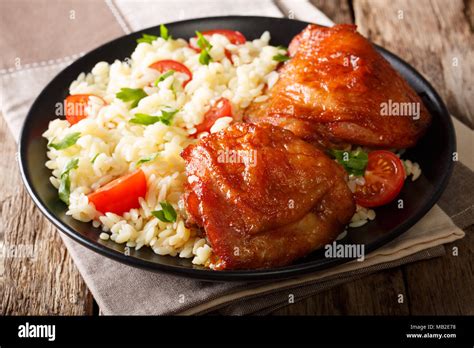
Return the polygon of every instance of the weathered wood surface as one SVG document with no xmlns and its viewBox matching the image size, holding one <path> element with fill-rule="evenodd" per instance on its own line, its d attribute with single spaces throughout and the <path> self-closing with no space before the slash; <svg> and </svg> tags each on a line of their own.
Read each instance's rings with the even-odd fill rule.
<svg viewBox="0 0 474 348">
<path fill-rule="evenodd" d="M 85 315 L 92 314 L 93 299 L 71 259 L 56 230 L 35 206 L 23 186 L 16 160 L 16 145 L 2 117 L 0 117 L 0 147 L 2 151 L 2 160 L 0 164 L 0 237 L 4 252 L 2 263 L 4 268 L 0 283 L 1 307 L 1 314 L 28 315 Z"/>
<path fill-rule="evenodd" d="M 440 93 L 452 114 L 474 129 L 474 90 L 472 86 L 472 78 L 474 74 L 474 0 L 420 0 L 414 1 L 406 0 L 386 1 L 354 0 L 353 5 L 356 23 L 360 32 L 376 43 L 388 49 L 401 57 L 412 65 L 425 76 Z"/>
<path fill-rule="evenodd" d="M 315 5 L 337 23 L 356 23 L 363 34 L 402 57 L 422 72 L 440 92 L 454 115 L 472 127 L 474 123 L 474 98 L 471 85 L 473 68 L 473 15 L 474 1 L 448 0 L 395 1 L 357 0 L 352 2 L 341 0 L 336 1 L 310 0 Z M 33 246 L 35 259 L 13 257 L 5 258 L 3 266 L 0 258 L 0 294 L 2 299 L 0 313 L 5 314 L 93 314 L 93 299 L 72 262 L 56 231 L 34 206 L 23 187 L 15 161 L 16 146 L 3 119 L 0 116 L 0 146 L 3 158 L 0 168 L 0 241 L 9 246 Z M 470 227 L 466 238 L 447 247 L 448 255 L 380 272 L 336 287 L 276 311 L 275 315 L 295 314 L 308 315 L 337 315 L 474 314 L 473 272 L 474 266 L 474 228 Z M 454 246 L 459 248 L 459 256 L 453 256 L 451 251 Z M 404 294 L 404 303 L 399 303 L 397 297 Z M 403 11 L 403 19 L 399 19 L 399 10 Z M 457 58 L 457 66 L 453 64 L 453 58 Z M 5 230 L 9 232 L 4 241 Z"/>
</svg>

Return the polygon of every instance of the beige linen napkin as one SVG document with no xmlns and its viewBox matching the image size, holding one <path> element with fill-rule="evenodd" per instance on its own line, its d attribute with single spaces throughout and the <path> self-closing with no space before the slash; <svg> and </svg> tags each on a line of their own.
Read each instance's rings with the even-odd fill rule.
<svg viewBox="0 0 474 348">
<path fill-rule="evenodd" d="M 92 252 L 62 235 L 65 244 L 104 314 L 189 314 L 204 313 L 218 308 L 225 314 L 265 313 L 288 303 L 288 293 L 294 294 L 297 300 L 346 281 L 383 269 L 444 254 L 444 244 L 463 237 L 465 233 L 461 230 L 474 222 L 472 194 L 474 187 L 474 173 L 459 162 L 455 167 L 452 182 L 440 201 L 441 207 L 436 206 L 416 225 L 397 239 L 367 256 L 365 262 L 352 262 L 295 279 L 273 282 L 245 283 L 210 283 L 163 273 L 154 273 L 126 266 Z M 329 25 L 331 21 L 306 0 L 260 0 L 231 0 L 131 1 L 127 0 L 103 1 L 47 1 L 31 1 L 4 0 L 0 5 L 0 50 L 2 54 L 0 65 L 0 103 L 3 114 L 16 140 L 25 116 L 34 99 L 50 79 L 68 64 L 85 52 L 115 37 L 159 23 L 190 18 L 230 14 L 276 16 L 289 15 L 309 21 Z M 472 131 L 456 121 L 461 161 L 472 168 Z M 53 36 L 53 41 L 44 38 Z"/>
</svg>

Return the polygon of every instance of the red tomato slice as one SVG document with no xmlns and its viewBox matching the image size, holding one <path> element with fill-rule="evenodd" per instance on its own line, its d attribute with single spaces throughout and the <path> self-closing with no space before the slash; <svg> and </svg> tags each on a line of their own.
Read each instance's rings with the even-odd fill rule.
<svg viewBox="0 0 474 348">
<path fill-rule="evenodd" d="M 192 74 L 190 70 L 183 64 L 179 62 L 172 60 L 162 60 L 151 64 L 149 67 L 153 69 L 155 69 L 162 73 L 164 73 L 169 70 L 174 70 L 174 71 L 186 74 L 188 76 L 188 80 L 184 81 L 183 83 L 183 87 L 185 87 L 187 83 L 192 80 Z"/>
<path fill-rule="evenodd" d="M 232 116 L 232 108 L 231 104 L 229 100 L 225 98 L 219 98 L 215 103 L 206 113 L 204 116 L 203 122 L 196 126 L 197 134 L 205 131 L 208 132 L 217 119 L 226 116 Z"/>
<path fill-rule="evenodd" d="M 89 94 L 80 94 L 78 95 L 69 95 L 65 100 L 65 112 L 67 121 L 72 125 L 77 123 L 88 116 L 85 109 L 88 104 L 90 96 L 94 96 L 103 99 L 95 95 Z"/>
<path fill-rule="evenodd" d="M 368 162 L 364 176 L 365 184 L 356 186 L 356 190 L 354 196 L 357 204 L 368 208 L 380 206 L 384 205 L 390 202 L 398 195 L 404 184 L 405 175 L 404 166 L 398 157 L 393 152 L 382 150 L 370 152 L 368 156 Z"/>
<path fill-rule="evenodd" d="M 210 30 L 202 32 L 203 37 L 204 36 L 210 36 L 214 34 L 219 34 L 224 36 L 228 39 L 230 43 L 237 45 L 245 44 L 246 40 L 246 39 L 244 35 L 238 31 L 236 31 L 225 29 L 213 29 L 215 30 Z M 190 42 L 189 46 L 199 52 L 201 51 L 201 49 Z"/>
<path fill-rule="evenodd" d="M 120 215 L 134 208 L 139 208 L 139 198 L 146 196 L 147 186 L 146 178 L 141 168 L 131 173 L 116 179 L 112 181 L 88 195 L 89 201 L 93 203 L 98 211 L 102 213 L 111 212 Z"/>
<path fill-rule="evenodd" d="M 233 64 L 232 55 L 232 54 L 229 50 L 225 49 L 225 55 L 228 60 L 229 58 L 230 63 Z"/>
<path fill-rule="evenodd" d="M 202 33 L 205 37 L 206 35 L 210 36 L 214 34 L 219 34 L 225 36 L 229 41 L 231 43 L 236 45 L 240 45 L 246 43 L 246 39 L 244 35 L 240 32 L 226 29 L 213 29 L 215 30 L 210 30 L 202 32 Z"/>
</svg>

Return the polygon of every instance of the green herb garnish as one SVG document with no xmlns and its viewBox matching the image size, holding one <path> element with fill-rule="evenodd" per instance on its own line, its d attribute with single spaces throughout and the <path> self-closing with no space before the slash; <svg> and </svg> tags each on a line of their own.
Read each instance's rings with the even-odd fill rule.
<svg viewBox="0 0 474 348">
<path fill-rule="evenodd" d="M 174 110 L 168 111 L 162 110 L 162 115 L 160 121 L 166 125 L 170 125 L 172 120 L 174 116 L 178 111 L 179 110 Z"/>
<path fill-rule="evenodd" d="M 171 34 L 170 36 L 167 28 L 164 24 L 161 24 L 160 27 L 160 36 L 165 40 L 172 39 L 172 38 Z"/>
<path fill-rule="evenodd" d="M 197 31 L 196 30 L 197 40 L 197 44 L 201 50 L 199 57 L 199 62 L 204 65 L 208 65 L 209 63 L 212 59 L 209 52 L 212 47 L 212 46 L 208 40 L 203 36 L 201 32 Z"/>
<path fill-rule="evenodd" d="M 159 37 L 156 37 L 158 36 L 146 34 L 142 34 L 142 38 L 136 39 L 137 43 L 146 43 L 150 44 Z M 161 32 L 161 27 L 160 30 Z"/>
<path fill-rule="evenodd" d="M 362 150 L 350 151 L 337 150 L 333 149 L 334 150 L 330 150 L 330 155 L 334 156 L 338 163 L 341 164 L 348 173 L 357 176 L 363 176 L 368 162 L 368 154 Z"/>
<path fill-rule="evenodd" d="M 152 215 L 164 222 L 175 222 L 177 217 L 177 214 L 175 210 L 172 205 L 164 201 L 165 202 L 160 202 L 160 203 L 162 210 L 156 211 L 152 211 Z"/>
<path fill-rule="evenodd" d="M 66 204 L 69 205 L 70 187 L 70 179 L 69 175 L 66 175 L 61 177 L 60 185 L 58 191 L 58 195 L 61 200 Z"/>
<path fill-rule="evenodd" d="M 77 168 L 78 166 L 79 159 L 77 158 L 75 159 L 73 159 L 68 162 L 61 176 L 68 175 L 70 171 Z"/>
<path fill-rule="evenodd" d="M 132 102 L 131 107 L 132 108 L 136 107 L 137 106 L 139 101 L 144 98 L 148 96 L 144 90 L 143 89 L 121 88 L 120 92 L 116 93 L 116 97 L 121 100 L 125 102 Z"/>
<path fill-rule="evenodd" d="M 278 55 L 273 56 L 273 60 L 280 62 L 284 62 L 292 58 L 289 57 L 289 56 L 281 54 L 276 54 Z"/>
<path fill-rule="evenodd" d="M 70 186 L 70 171 L 77 168 L 78 166 L 79 159 L 76 158 L 68 162 L 62 174 L 58 191 L 59 198 L 65 203 L 69 206 Z"/>
<path fill-rule="evenodd" d="M 158 116 L 153 116 L 148 114 L 140 113 L 136 113 L 132 119 L 130 121 L 131 123 L 143 125 L 150 125 L 160 121 L 160 117 Z"/>
<path fill-rule="evenodd" d="M 100 153 L 96 153 L 93 158 L 92 158 L 90 162 L 91 162 L 93 165 L 95 161 Z"/>
<path fill-rule="evenodd" d="M 169 70 L 163 74 L 155 81 L 154 85 L 155 87 L 159 85 L 157 84 L 163 81 L 167 78 L 175 73 L 175 70 L 171 69 Z"/>
<path fill-rule="evenodd" d="M 143 158 L 138 161 L 136 165 L 138 166 L 144 163 L 153 161 L 158 157 L 159 153 L 156 153 L 149 156 Z"/>
<path fill-rule="evenodd" d="M 62 150 L 68 148 L 73 145 L 76 144 L 77 141 L 81 135 L 79 132 L 69 134 L 60 141 L 55 143 L 53 142 L 49 143 L 48 146 L 49 148 L 53 148 L 57 150 Z"/>
<path fill-rule="evenodd" d="M 150 125 L 159 122 L 161 122 L 166 125 L 170 125 L 173 117 L 179 110 L 174 110 L 170 111 L 162 110 L 161 112 L 161 116 L 153 116 L 148 114 L 138 113 L 133 116 L 135 117 L 131 119 L 130 122 L 135 124 L 146 125 Z"/>
<path fill-rule="evenodd" d="M 199 57 L 199 62 L 203 65 L 208 65 L 209 63 L 212 59 L 208 51 L 209 50 L 204 49 L 202 50 L 201 51 Z"/>
</svg>

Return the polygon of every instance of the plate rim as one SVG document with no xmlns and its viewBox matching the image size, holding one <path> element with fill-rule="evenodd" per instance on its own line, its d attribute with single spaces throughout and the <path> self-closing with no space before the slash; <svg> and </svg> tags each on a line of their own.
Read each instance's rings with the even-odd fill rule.
<svg viewBox="0 0 474 348">
<path fill-rule="evenodd" d="M 30 173 L 26 171 L 26 132 L 28 121 L 32 116 L 36 105 L 51 85 L 66 71 L 92 53 L 127 37 L 131 38 L 144 32 L 158 29 L 160 25 L 156 25 L 118 37 L 94 48 L 61 70 L 41 91 L 31 106 L 23 122 L 18 143 L 19 165 L 22 181 L 34 203 L 48 220 L 62 233 L 91 250 L 121 263 L 131 266 L 156 272 L 165 272 L 180 276 L 199 279 L 206 281 L 252 281 L 285 279 L 292 278 L 329 268 L 351 261 L 351 258 L 329 259 L 324 263 L 315 264 L 318 260 L 275 268 L 250 270 L 238 270 L 218 271 L 202 268 L 192 268 L 173 265 L 162 264 L 130 256 L 93 241 L 89 240 L 64 223 L 42 203 L 39 196 L 30 183 Z M 436 188 L 427 203 L 413 216 L 396 227 L 388 234 L 382 236 L 369 245 L 365 245 L 367 254 L 379 248 L 404 233 L 424 216 L 437 202 L 447 186 L 454 167 L 454 161 L 450 161 L 447 169 L 443 174 L 440 185 Z M 456 152 L 456 138 L 451 117 L 442 99 L 434 87 L 413 67 L 404 60 L 381 46 L 372 43 L 375 47 L 393 60 L 397 61 L 424 85 L 426 85 L 447 124 L 446 132 L 449 142 L 449 151 Z M 197 18 L 164 23 L 168 25 L 182 24 L 194 22 L 218 20 L 269 20 L 298 22 L 306 26 L 311 23 L 288 18 L 257 16 L 234 16 L 218 16 Z"/>
</svg>

